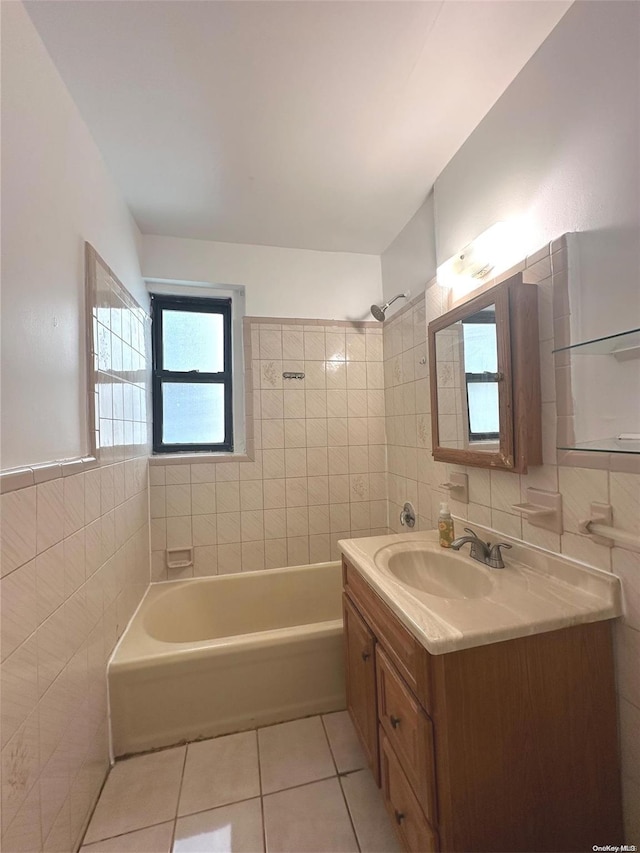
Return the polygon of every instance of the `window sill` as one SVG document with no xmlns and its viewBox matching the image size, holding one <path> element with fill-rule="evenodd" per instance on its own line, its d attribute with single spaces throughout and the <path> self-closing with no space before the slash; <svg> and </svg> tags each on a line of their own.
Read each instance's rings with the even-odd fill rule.
<svg viewBox="0 0 640 853">
<path fill-rule="evenodd" d="M 202 452 L 196 452 L 192 453 L 166 453 L 152 454 L 149 458 L 149 464 L 153 466 L 207 463 L 242 462 L 249 462 L 254 461 L 252 457 L 245 452 L 218 453 Z"/>
</svg>

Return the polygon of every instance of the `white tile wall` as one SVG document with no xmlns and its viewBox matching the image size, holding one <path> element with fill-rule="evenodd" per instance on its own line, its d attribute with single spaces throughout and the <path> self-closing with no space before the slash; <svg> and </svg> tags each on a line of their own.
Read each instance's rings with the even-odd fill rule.
<svg viewBox="0 0 640 853">
<path fill-rule="evenodd" d="M 152 580 L 268 568 L 337 559 L 337 539 L 386 530 L 386 466 L 382 353 L 382 327 L 378 324 L 288 323 L 270 319 L 246 324 L 245 355 L 252 367 L 247 376 L 252 383 L 254 458 L 238 462 L 179 464 L 152 464 L 150 471 L 151 494 Z M 194 567 L 177 573 L 166 568 L 165 547 L 194 546 Z M 283 380 L 283 371 L 305 372 L 304 380 Z"/>
</svg>

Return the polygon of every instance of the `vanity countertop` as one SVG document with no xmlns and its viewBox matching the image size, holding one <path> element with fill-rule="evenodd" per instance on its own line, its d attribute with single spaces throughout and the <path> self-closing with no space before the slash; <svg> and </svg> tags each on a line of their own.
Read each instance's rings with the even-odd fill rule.
<svg viewBox="0 0 640 853">
<path fill-rule="evenodd" d="M 376 556 L 385 549 L 405 543 L 413 549 L 421 542 L 427 550 L 438 548 L 438 534 L 435 530 L 342 540 L 338 543 L 343 553 L 428 652 L 437 655 L 595 621 L 612 619 L 622 614 L 619 579 L 613 574 L 596 569 L 474 525 L 480 538 L 508 542 L 513 548 L 503 553 L 505 569 L 491 569 L 465 556 L 466 546 L 458 554 L 489 581 L 490 591 L 478 598 L 451 598 L 433 595 L 400 582 L 388 571 L 376 564 Z"/>
</svg>

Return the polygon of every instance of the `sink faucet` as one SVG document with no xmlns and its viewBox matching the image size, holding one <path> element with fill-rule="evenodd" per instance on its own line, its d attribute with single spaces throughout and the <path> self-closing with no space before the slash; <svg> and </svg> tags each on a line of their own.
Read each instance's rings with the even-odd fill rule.
<svg viewBox="0 0 640 853">
<path fill-rule="evenodd" d="M 469 528 L 464 528 L 466 532 L 470 534 L 469 536 L 459 537 L 452 542 L 451 548 L 458 551 L 465 544 L 470 542 L 470 557 L 492 568 L 504 568 L 504 563 L 501 552 L 501 548 L 511 548 L 512 546 L 506 543 L 497 543 L 491 547 L 490 542 L 485 542 L 479 538 L 475 532 Z"/>
</svg>

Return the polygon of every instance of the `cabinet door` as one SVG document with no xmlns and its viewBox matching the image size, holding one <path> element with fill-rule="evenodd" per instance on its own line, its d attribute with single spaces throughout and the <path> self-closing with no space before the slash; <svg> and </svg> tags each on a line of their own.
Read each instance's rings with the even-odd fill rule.
<svg viewBox="0 0 640 853">
<path fill-rule="evenodd" d="M 361 742 L 368 761 L 378 785 L 380 784 L 377 726 L 375 657 L 375 638 L 347 597 L 343 595 L 347 707 Z"/>
</svg>

